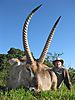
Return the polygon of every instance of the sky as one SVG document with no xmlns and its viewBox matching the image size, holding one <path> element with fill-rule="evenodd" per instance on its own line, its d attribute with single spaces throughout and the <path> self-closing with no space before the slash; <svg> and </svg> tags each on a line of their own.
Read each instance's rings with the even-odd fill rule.
<svg viewBox="0 0 75 100">
<path fill-rule="evenodd" d="M 42 4 L 42 7 L 36 12 L 32 18 L 32 19 L 29 25 L 28 34 L 28 39 L 31 52 L 33 52 L 34 55 L 36 59 L 39 58 L 40 55 L 42 51 L 46 41 L 51 29 L 53 26 L 56 20 L 60 15 L 61 17 L 61 18 L 56 28 L 55 33 L 54 35 L 50 46 L 48 52 L 54 53 L 54 52 L 58 53 L 62 53 L 63 51 L 63 55 L 61 57 L 65 62 L 64 64 L 66 68 L 71 67 L 75 68 L 75 45 L 74 47 L 75 41 L 75 0 L 0 0 L 0 54 L 6 54 L 9 50 L 10 48 L 14 48 L 24 50 L 23 46 L 22 37 L 22 33 L 24 22 L 26 19 L 26 18 L 28 15 L 33 9 L 41 4 Z"/>
</svg>

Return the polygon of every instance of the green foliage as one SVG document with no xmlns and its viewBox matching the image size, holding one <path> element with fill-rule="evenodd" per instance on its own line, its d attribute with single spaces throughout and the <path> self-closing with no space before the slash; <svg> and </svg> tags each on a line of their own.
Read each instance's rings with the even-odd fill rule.
<svg viewBox="0 0 75 100">
<path fill-rule="evenodd" d="M 46 59 L 45 58 L 44 64 L 45 64 L 49 67 L 53 67 L 53 64 L 49 61 Z"/>
<path fill-rule="evenodd" d="M 71 91 L 67 90 L 68 89 L 64 86 L 62 86 L 59 90 L 53 91 L 52 90 L 48 91 L 43 91 L 45 92 L 42 91 L 38 93 L 36 92 L 27 90 L 23 88 L 22 87 L 16 90 L 5 91 L 5 92 L 4 94 L 1 90 L 0 95 L 0 100 L 75 100 L 75 86 L 74 84 Z"/>
<path fill-rule="evenodd" d="M 60 57 L 63 53 L 57 53 L 51 54 L 53 53 L 48 52 L 44 62 L 48 67 L 53 67 L 52 61 L 56 58 Z"/>
<path fill-rule="evenodd" d="M 0 70 L 4 68 L 4 66 L 6 63 L 7 59 L 5 54 L 0 54 Z"/>
<path fill-rule="evenodd" d="M 55 53 L 57 52 L 53 53 L 48 52 L 46 58 L 48 61 L 52 61 L 56 59 L 57 58 L 58 58 L 64 54 L 62 53 Z"/>
<path fill-rule="evenodd" d="M 13 48 L 10 48 L 9 52 L 8 50 L 8 54 L 17 54 L 24 55 L 24 52 L 22 50 Z"/>
<path fill-rule="evenodd" d="M 71 81 L 73 85 L 75 82 L 75 69 L 74 69 L 70 67 L 69 70 Z"/>
<path fill-rule="evenodd" d="M 15 57 L 14 58 L 16 57 L 19 58 L 25 55 L 24 51 L 18 49 L 12 48 L 10 48 L 9 52 L 8 50 L 7 58 L 11 59 L 11 58 Z"/>
</svg>

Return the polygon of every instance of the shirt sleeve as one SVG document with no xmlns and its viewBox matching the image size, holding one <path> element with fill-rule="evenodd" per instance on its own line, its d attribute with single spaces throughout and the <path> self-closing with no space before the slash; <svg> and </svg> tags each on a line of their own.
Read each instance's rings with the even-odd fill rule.
<svg viewBox="0 0 75 100">
<path fill-rule="evenodd" d="M 67 69 L 65 69 L 64 72 L 64 83 L 67 87 L 70 91 L 72 86 L 70 79 L 69 73 Z"/>
</svg>

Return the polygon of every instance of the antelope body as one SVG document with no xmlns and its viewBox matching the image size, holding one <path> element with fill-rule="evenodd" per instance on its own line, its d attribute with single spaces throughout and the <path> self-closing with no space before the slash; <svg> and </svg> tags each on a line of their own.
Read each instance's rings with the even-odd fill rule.
<svg viewBox="0 0 75 100">
<path fill-rule="evenodd" d="M 45 45 L 42 53 L 41 54 L 41 55 L 38 60 L 34 59 L 30 51 L 29 45 L 28 42 L 27 32 L 28 30 L 28 26 L 32 16 L 41 6 L 41 5 L 37 7 L 33 10 L 32 11 L 28 16 L 24 24 L 23 29 L 23 44 L 25 52 L 27 58 L 27 62 L 25 64 L 21 65 L 13 65 L 11 69 L 10 68 L 9 76 L 7 82 L 7 86 L 10 88 L 16 88 L 20 86 L 21 85 L 22 85 L 28 88 L 32 88 L 34 87 L 36 91 L 40 91 L 43 90 L 43 91 L 52 89 L 56 89 L 57 87 L 57 78 L 54 72 L 49 69 L 48 66 L 45 65 L 44 62 L 45 57 L 48 51 L 48 49 L 50 45 L 52 38 L 54 34 L 54 29 L 55 31 L 56 26 L 58 23 L 60 19 L 60 17 L 58 18 L 53 27 L 50 33 Z"/>
</svg>

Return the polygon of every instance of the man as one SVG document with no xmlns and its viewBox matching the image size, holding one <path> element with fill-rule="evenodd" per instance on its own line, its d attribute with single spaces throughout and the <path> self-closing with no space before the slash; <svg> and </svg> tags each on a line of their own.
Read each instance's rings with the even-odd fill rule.
<svg viewBox="0 0 75 100">
<path fill-rule="evenodd" d="M 70 78 L 68 70 L 64 68 L 63 63 L 64 65 L 64 61 L 62 59 L 58 58 L 57 59 L 53 61 L 53 63 L 54 67 L 52 69 L 55 73 L 57 77 L 57 87 L 58 89 L 63 81 L 64 81 L 64 83 L 69 90 L 71 90 L 71 85 Z"/>
</svg>

